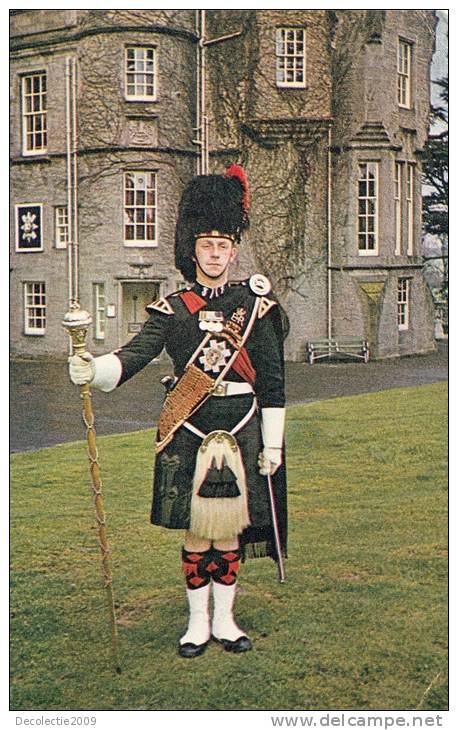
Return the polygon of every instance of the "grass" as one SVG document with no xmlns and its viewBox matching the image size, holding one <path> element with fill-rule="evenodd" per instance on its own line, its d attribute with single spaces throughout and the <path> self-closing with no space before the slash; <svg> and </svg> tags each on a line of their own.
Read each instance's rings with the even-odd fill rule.
<svg viewBox="0 0 458 730">
<path fill-rule="evenodd" d="M 117 677 L 111 670 L 110 646 L 84 444 L 80 442 L 13 456 L 11 488 L 11 710 L 205 710 L 446 709 L 447 705 L 447 390 L 443 383 L 289 407 L 287 424 L 290 530 L 286 585 L 278 585 L 274 563 L 266 560 L 250 560 L 242 567 L 236 619 L 254 640 L 254 651 L 235 657 L 214 644 L 197 660 L 177 658 L 175 646 L 187 620 L 179 557 L 182 535 L 148 525 L 153 434 L 149 431 L 98 439 L 115 583 L 123 673 Z"/>
</svg>

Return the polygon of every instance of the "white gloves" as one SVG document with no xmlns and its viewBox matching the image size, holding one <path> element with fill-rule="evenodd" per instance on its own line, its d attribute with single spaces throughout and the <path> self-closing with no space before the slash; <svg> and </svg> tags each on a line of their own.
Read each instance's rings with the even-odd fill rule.
<svg viewBox="0 0 458 730">
<path fill-rule="evenodd" d="M 263 451 L 259 454 L 258 463 L 260 474 L 265 475 L 273 475 L 282 463 L 282 451 L 284 431 L 285 413 L 285 408 L 261 408 L 261 428 L 264 447 Z"/>
<path fill-rule="evenodd" d="M 282 463 L 282 449 L 274 448 L 266 448 L 259 454 L 258 461 L 259 471 L 261 475 L 273 475 Z"/>
<path fill-rule="evenodd" d="M 69 366 L 69 374 L 72 382 L 77 385 L 82 385 L 91 382 L 95 375 L 96 368 L 93 356 L 89 352 L 85 352 L 82 356 L 74 355 L 68 358 Z"/>
<path fill-rule="evenodd" d="M 109 392 L 115 389 L 121 377 L 122 371 L 122 366 L 120 360 L 114 353 L 110 353 L 94 358 L 89 352 L 85 352 L 82 356 L 74 355 L 68 358 L 70 379 L 74 384 L 79 385 L 90 383 L 93 387 L 105 392 Z"/>
</svg>

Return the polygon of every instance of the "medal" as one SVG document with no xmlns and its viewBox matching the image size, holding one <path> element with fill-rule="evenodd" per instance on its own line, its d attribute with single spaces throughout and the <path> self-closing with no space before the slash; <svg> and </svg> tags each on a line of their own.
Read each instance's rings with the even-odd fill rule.
<svg viewBox="0 0 458 730">
<path fill-rule="evenodd" d="M 199 328 L 203 331 L 216 332 L 220 332 L 223 330 L 224 320 L 224 316 L 222 311 L 215 311 L 201 310 L 199 313 Z"/>
</svg>

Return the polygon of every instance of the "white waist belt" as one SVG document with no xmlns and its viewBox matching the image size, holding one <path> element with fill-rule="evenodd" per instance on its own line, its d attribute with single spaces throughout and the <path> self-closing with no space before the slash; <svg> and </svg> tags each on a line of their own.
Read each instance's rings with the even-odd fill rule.
<svg viewBox="0 0 458 730">
<path fill-rule="evenodd" d="M 227 381 L 223 380 L 217 385 L 215 389 L 212 393 L 213 396 L 229 396 L 253 393 L 254 392 L 252 386 L 248 383 L 243 383 Z"/>
<path fill-rule="evenodd" d="M 249 410 L 241 420 L 231 429 L 230 434 L 234 435 L 244 427 L 253 416 L 257 409 L 257 401 L 255 397 L 251 406 Z M 207 435 L 187 421 L 183 422 L 183 426 L 203 440 L 205 439 Z"/>
</svg>

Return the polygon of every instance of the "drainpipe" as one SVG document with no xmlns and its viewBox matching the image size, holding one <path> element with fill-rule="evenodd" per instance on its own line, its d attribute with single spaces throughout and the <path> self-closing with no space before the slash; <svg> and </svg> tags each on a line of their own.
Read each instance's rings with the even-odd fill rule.
<svg viewBox="0 0 458 730">
<path fill-rule="evenodd" d="M 200 10 L 200 37 L 199 41 L 200 57 L 200 118 L 201 160 L 200 164 L 201 168 L 201 174 L 205 175 L 208 174 L 208 161 L 209 157 L 208 142 L 208 119 L 206 113 L 206 50 L 205 45 L 206 23 L 206 10 Z"/>
<path fill-rule="evenodd" d="M 196 53 L 197 76 L 196 103 L 196 138 L 192 142 L 200 147 L 197 163 L 197 174 L 201 175 L 208 174 L 208 119 L 206 115 L 206 53 L 205 44 L 206 22 L 205 10 L 196 10 L 196 32 L 199 37 Z"/>
<path fill-rule="evenodd" d="M 329 122 L 328 131 L 327 179 L 327 336 L 330 340 L 332 336 L 332 272 L 331 268 L 332 262 L 332 162 L 331 151 L 332 137 L 331 122 Z"/>
<path fill-rule="evenodd" d="M 71 92 L 70 77 L 70 67 L 71 59 L 67 57 L 65 66 L 66 94 L 66 161 L 67 205 L 68 232 L 67 253 L 68 301 L 69 309 L 74 302 L 73 279 L 73 226 L 72 203 L 72 186 L 71 143 L 71 105 L 70 96 Z"/>
<path fill-rule="evenodd" d="M 78 188 L 77 165 L 77 151 L 78 147 L 77 130 L 77 114 L 76 107 L 77 85 L 77 62 L 75 57 L 72 61 L 72 140 L 73 174 L 73 220 L 74 226 L 73 243 L 74 279 L 74 292 L 75 300 L 79 302 L 79 247 L 78 224 Z"/>
<path fill-rule="evenodd" d="M 196 66 L 197 74 L 196 83 L 197 81 L 196 90 L 196 126 L 195 130 L 196 134 L 196 139 L 193 140 L 193 143 L 201 147 L 202 143 L 201 124 L 201 102 L 200 98 L 201 90 L 201 76 L 200 59 L 201 51 L 200 40 L 196 47 Z M 200 12 L 203 11 L 196 10 L 196 34 L 200 36 Z M 197 162 L 197 175 L 201 174 L 201 150 Z"/>
<path fill-rule="evenodd" d="M 196 13 L 196 32 L 199 36 L 199 40 L 197 48 L 197 75 L 196 114 L 196 125 L 197 139 L 192 141 L 200 147 L 200 154 L 197 165 L 198 174 L 208 174 L 209 168 L 209 120 L 206 108 L 206 46 L 217 44 L 240 36 L 243 31 L 238 31 L 215 38 L 206 40 L 206 10 L 198 10 Z"/>
</svg>

